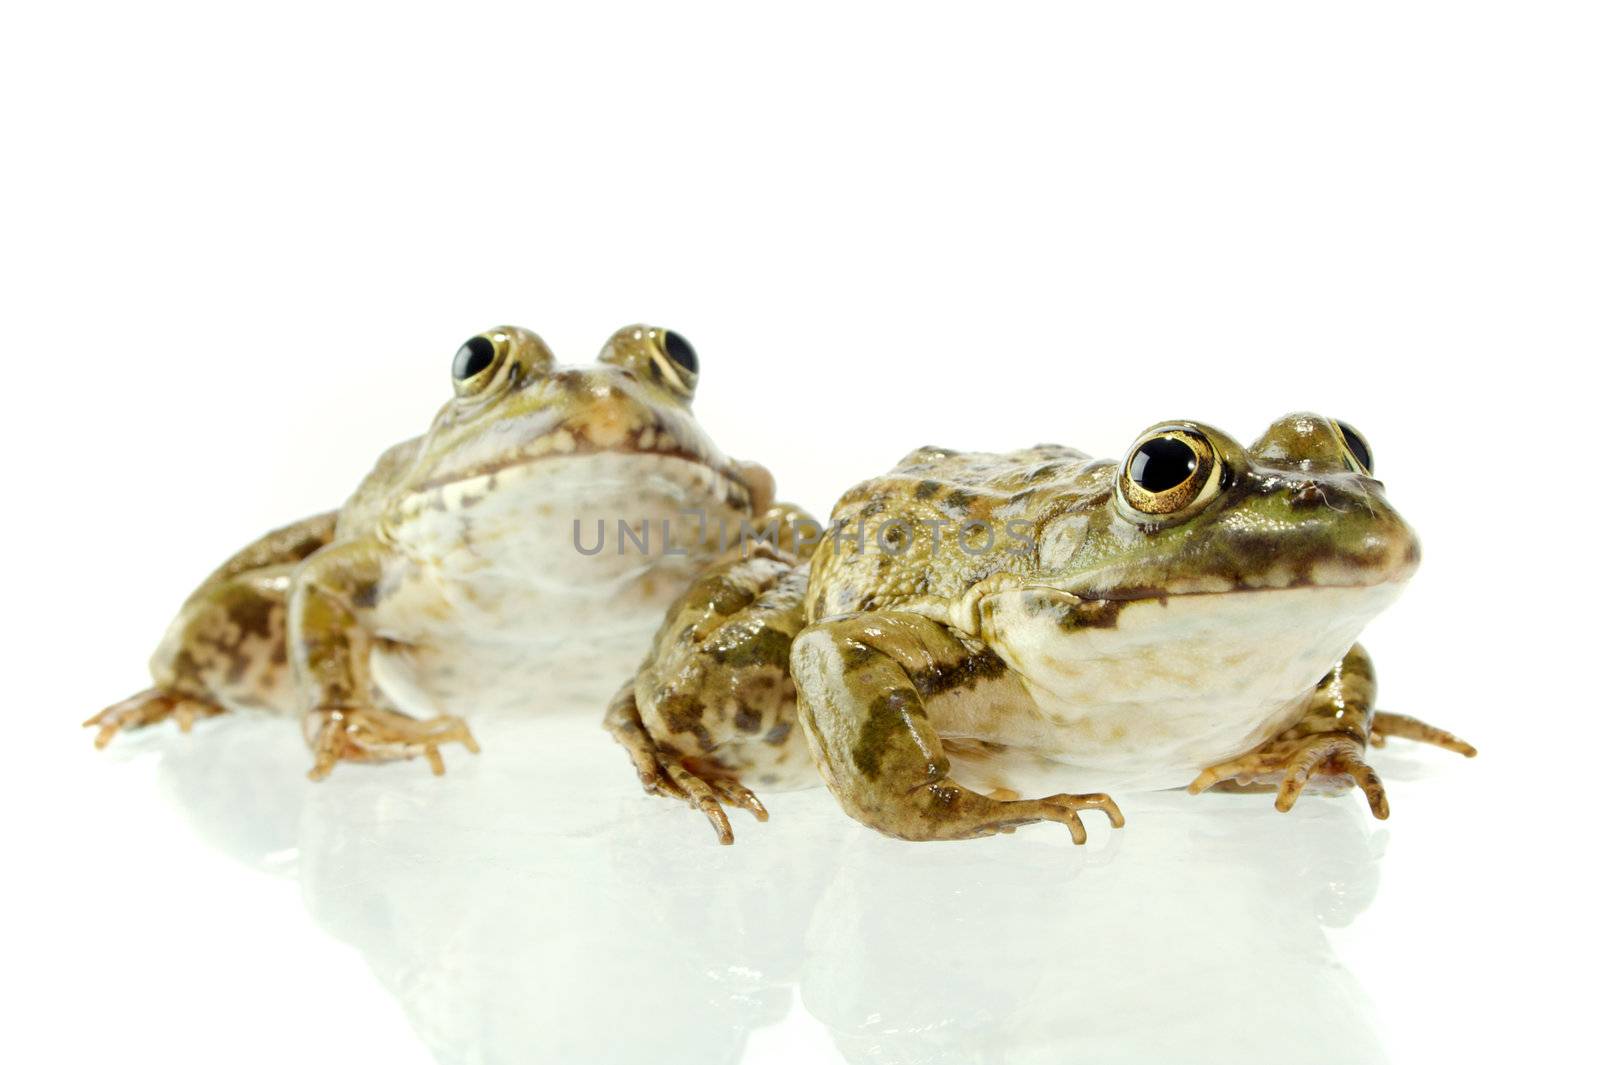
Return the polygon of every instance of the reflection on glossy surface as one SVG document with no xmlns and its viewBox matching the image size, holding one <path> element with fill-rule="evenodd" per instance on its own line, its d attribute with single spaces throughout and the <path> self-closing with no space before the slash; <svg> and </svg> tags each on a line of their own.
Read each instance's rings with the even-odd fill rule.
<svg viewBox="0 0 1600 1065">
<path fill-rule="evenodd" d="M 249 864 L 299 875 L 308 908 L 321 927 L 360 950 L 439 1061 L 743 1061 L 752 1031 L 784 1021 L 797 998 L 848 1062 L 1238 1061 L 1292 1055 L 1298 1061 L 1381 1061 L 1365 997 L 1330 949 L 1323 928 L 1348 923 L 1375 895 L 1382 839 L 1356 801 L 1311 800 L 1284 817 L 1262 796 L 1127 795 L 1128 828 L 1077 848 L 1049 825 L 962 844 L 905 844 L 878 836 L 843 817 L 823 790 L 772 796 L 770 824 L 745 824 L 735 847 L 721 847 L 676 805 L 648 801 L 590 716 L 481 727 L 485 753 L 437 781 L 415 766 L 342 770 L 321 786 L 303 782 L 305 753 L 294 730 L 275 720 L 222 720 L 200 737 L 163 740 L 162 781 L 205 839 Z"/>
</svg>

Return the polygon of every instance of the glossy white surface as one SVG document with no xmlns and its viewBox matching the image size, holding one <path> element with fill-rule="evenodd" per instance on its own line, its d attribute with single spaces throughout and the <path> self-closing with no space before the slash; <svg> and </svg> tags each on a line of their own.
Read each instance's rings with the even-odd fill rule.
<svg viewBox="0 0 1600 1065">
<path fill-rule="evenodd" d="M 1091 818 L 1091 845 L 1078 849 L 1053 825 L 961 845 L 909 845 L 879 837 L 842 818 L 821 790 L 772 796 L 770 823 L 737 822 L 738 843 L 719 848 L 698 814 L 636 793 L 629 768 L 592 720 L 559 714 L 535 724 L 486 723 L 482 757 L 456 757 L 442 780 L 413 764 L 375 772 L 343 767 L 321 787 L 302 780 L 306 757 L 295 729 L 264 716 L 204 723 L 193 736 L 148 735 L 99 760 L 70 758 L 72 777 L 107 806 L 50 805 L 58 866 L 93 878 L 23 885 L 57 932 L 28 992 L 48 1015 L 63 1016 L 63 992 L 108 1023 L 59 1028 L 50 1044 L 73 1057 L 129 1045 L 163 1045 L 181 1062 L 236 1041 L 244 1060 L 269 1060 L 312 1040 L 311 1061 L 352 1053 L 408 1062 L 623 1061 L 1253 1061 L 1359 1062 L 1476 1054 L 1488 1034 L 1533 1044 L 1556 1036 L 1527 1022 L 1577 1005 L 1540 971 L 1554 938 L 1569 939 L 1563 886 L 1540 878 L 1524 884 L 1531 906 L 1506 897 L 1507 882 L 1548 864 L 1518 810 L 1484 803 L 1498 757 L 1470 763 L 1428 751 L 1379 754 L 1398 813 L 1394 828 L 1375 824 L 1356 798 L 1307 798 L 1292 816 L 1276 814 L 1266 796 L 1126 795 L 1121 833 Z M 1522 1019 L 1509 1029 L 1494 1024 L 1508 1010 Z"/>
</svg>

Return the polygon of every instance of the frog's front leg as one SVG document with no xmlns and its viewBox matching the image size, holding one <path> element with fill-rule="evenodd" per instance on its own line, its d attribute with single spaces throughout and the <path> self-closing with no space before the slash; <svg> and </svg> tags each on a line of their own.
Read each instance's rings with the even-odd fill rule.
<svg viewBox="0 0 1600 1065">
<path fill-rule="evenodd" d="M 637 676 L 618 691 L 606 714 L 606 727 L 627 752 L 646 792 L 689 802 L 706 816 L 723 845 L 734 841 L 724 804 L 745 809 L 761 821 L 768 819 L 764 806 L 743 781 L 778 787 L 815 782 L 804 739 L 795 726 L 795 697 L 787 670 L 793 636 L 803 628 L 806 569 L 785 552 L 760 550 L 728 559 L 705 570 L 673 606 Z"/>
<path fill-rule="evenodd" d="M 1041 820 L 1065 823 L 1077 844 L 1088 838 L 1078 810 L 1102 810 L 1116 828 L 1124 823 L 1118 807 L 1106 794 L 1056 795 L 1039 799 L 1001 799 L 977 793 L 949 779 L 950 764 L 928 713 L 933 700 L 992 698 L 995 693 L 982 691 L 984 684 L 1007 683 L 1010 674 L 991 652 L 970 647 L 946 627 L 917 615 L 880 613 L 839 618 L 810 627 L 796 640 L 792 662 L 802 724 L 826 783 L 845 810 L 855 819 L 885 834 L 909 840 L 953 840 L 989 835 Z"/>
<path fill-rule="evenodd" d="M 734 840 L 731 824 L 723 807 L 724 803 L 748 810 L 760 821 L 768 820 L 768 813 L 756 795 L 734 777 L 695 771 L 682 755 L 668 743 L 654 739 L 641 717 L 636 696 L 636 679 L 630 679 L 612 699 L 605 717 L 605 727 L 627 752 L 646 793 L 681 800 L 700 810 L 712 825 L 720 843 L 730 845 Z"/>
<path fill-rule="evenodd" d="M 447 714 L 423 721 L 377 705 L 378 695 L 369 671 L 373 642 L 366 616 L 377 597 L 383 574 L 383 555 L 374 542 L 359 540 L 321 551 L 302 567 L 289 602 L 289 647 L 304 715 L 303 728 L 316 760 L 308 775 L 315 780 L 325 778 L 339 761 L 373 762 L 424 756 L 436 774 L 444 772 L 439 746 L 458 741 L 476 754 L 479 748 L 463 720 Z"/>
<path fill-rule="evenodd" d="M 1357 643 L 1319 683 L 1305 713 L 1297 723 L 1249 753 L 1206 769 L 1188 787 L 1193 794 L 1223 783 L 1246 787 L 1277 784 L 1276 808 L 1287 813 L 1310 782 L 1321 778 L 1337 785 L 1352 782 L 1362 790 L 1375 817 L 1386 819 L 1390 810 L 1382 781 L 1364 758 L 1367 745 L 1382 746 L 1386 735 L 1403 736 L 1449 749 L 1472 758 L 1475 748 L 1450 734 L 1409 717 L 1374 712 L 1376 681 L 1371 657 Z"/>
</svg>

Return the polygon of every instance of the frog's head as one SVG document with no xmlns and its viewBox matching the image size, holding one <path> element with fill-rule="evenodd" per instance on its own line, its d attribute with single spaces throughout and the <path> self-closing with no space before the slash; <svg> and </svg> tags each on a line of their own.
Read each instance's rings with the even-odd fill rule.
<svg viewBox="0 0 1600 1065">
<path fill-rule="evenodd" d="M 1385 498 L 1383 484 L 1374 478 L 1372 451 L 1362 436 L 1347 424 L 1314 414 L 1296 413 L 1279 419 L 1249 448 L 1211 427 L 1188 421 L 1163 422 L 1141 433 L 1118 468 L 1102 470 L 1106 491 L 1051 518 L 1040 531 L 1041 568 L 1058 576 L 1060 588 L 1085 598 L 1124 600 L 1178 595 L 1293 588 L 1371 588 L 1400 585 L 1414 573 L 1421 555 L 1417 538 Z"/>
<path fill-rule="evenodd" d="M 1318 680 L 1346 653 L 1369 621 L 1391 603 L 1419 563 L 1419 545 L 1372 475 L 1372 450 L 1350 426 L 1318 415 L 1295 414 L 1279 419 L 1249 448 L 1210 427 L 1187 421 L 1160 423 L 1139 436 L 1122 462 L 1079 467 L 1075 488 L 1050 501 L 1036 529 L 1040 569 L 1023 588 L 986 606 L 988 630 L 1009 661 L 1083 717 L 1085 704 L 1113 712 L 1121 732 L 1082 758 L 1102 766 L 1145 771 L 1162 765 L 1201 767 L 1259 743 L 1295 720 Z"/>
<path fill-rule="evenodd" d="M 463 526 L 480 540 L 492 528 L 526 549 L 550 551 L 560 542 L 571 552 L 576 521 L 604 524 L 654 522 L 669 518 L 682 528 L 681 514 L 699 512 L 716 522 L 762 513 L 772 503 L 772 477 L 763 467 L 724 456 L 695 419 L 691 407 L 700 370 L 696 352 L 680 334 L 637 324 L 615 332 L 591 366 L 560 365 L 539 335 L 515 326 L 496 327 L 468 338 L 455 353 L 450 367 L 455 396 L 440 410 L 403 479 L 401 517 L 410 533 L 437 542 Z"/>
</svg>

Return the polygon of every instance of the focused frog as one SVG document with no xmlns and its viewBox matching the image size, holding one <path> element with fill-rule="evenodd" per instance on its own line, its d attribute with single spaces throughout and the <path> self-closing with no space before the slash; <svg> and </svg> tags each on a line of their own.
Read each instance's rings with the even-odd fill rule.
<svg viewBox="0 0 1600 1065">
<path fill-rule="evenodd" d="M 189 597 L 151 661 L 154 686 L 90 719 L 102 747 L 120 730 L 174 718 L 186 731 L 194 719 L 251 707 L 298 715 L 315 757 L 311 777 L 322 778 L 338 763 L 424 756 L 441 772 L 440 746 L 453 741 L 478 749 L 460 714 L 471 711 L 531 712 L 552 699 L 563 682 L 600 701 L 641 655 L 663 611 L 718 549 L 707 529 L 763 514 L 772 502 L 772 478 L 762 466 L 725 458 L 689 410 L 700 370 L 694 349 L 675 332 L 639 325 L 616 332 L 590 367 L 563 367 L 534 333 L 508 325 L 471 337 L 454 354 L 453 393 L 425 434 L 389 449 L 343 507 L 269 533 L 226 561 Z M 627 520 L 634 541 L 605 544 L 604 525 Z"/>
<path fill-rule="evenodd" d="M 762 545 L 708 569 L 672 608 L 642 668 L 609 706 L 607 726 L 628 751 L 647 791 L 686 800 L 703 811 L 724 844 L 733 840 L 724 804 L 767 815 L 748 785 L 795 788 L 822 779 L 851 817 L 888 835 L 919 841 L 979 837 L 1037 821 L 1062 822 L 1080 844 L 1087 836 L 1079 812 L 1098 809 L 1119 827 L 1123 816 L 1105 791 L 1065 793 L 1062 785 L 1140 788 L 1276 785 L 1278 809 L 1288 811 L 1306 786 L 1362 788 L 1374 816 L 1388 816 L 1383 785 L 1363 755 L 1395 735 L 1473 755 L 1470 745 L 1414 719 L 1375 711 L 1373 663 L 1355 640 L 1366 624 L 1395 599 L 1420 562 L 1419 543 L 1373 477 L 1371 448 L 1351 426 L 1319 416 L 1294 413 L 1277 421 L 1248 449 L 1215 429 L 1189 421 L 1164 422 L 1141 434 L 1121 463 L 1050 445 L 1006 454 L 966 454 L 926 447 L 842 496 L 811 560 Z M 1041 783 L 1057 795 L 1023 798 Z"/>
</svg>

